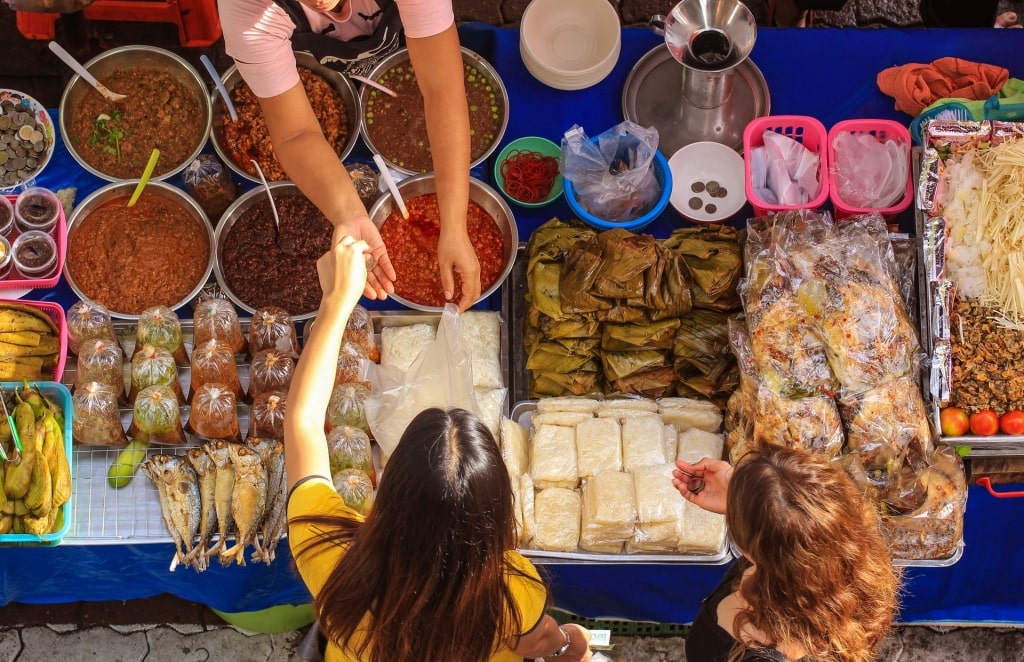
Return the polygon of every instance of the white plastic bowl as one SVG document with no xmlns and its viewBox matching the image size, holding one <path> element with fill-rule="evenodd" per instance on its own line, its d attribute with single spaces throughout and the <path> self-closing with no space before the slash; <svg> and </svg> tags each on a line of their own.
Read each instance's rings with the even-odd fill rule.
<svg viewBox="0 0 1024 662">
<path fill-rule="evenodd" d="M 672 173 L 673 185 L 670 201 L 673 208 L 684 217 L 694 222 L 722 222 L 740 211 L 746 201 L 744 186 L 745 172 L 743 158 L 728 146 L 713 141 L 702 141 L 689 144 L 678 150 L 669 158 L 668 164 Z M 708 188 L 710 182 L 718 193 L 712 194 Z M 690 205 L 691 201 L 700 202 L 696 209 Z"/>
<path fill-rule="evenodd" d="M 621 27 L 617 11 L 608 0 L 532 0 L 524 12 L 521 23 L 520 50 L 528 70 L 545 84 L 562 89 L 579 89 L 595 84 L 608 75 L 617 62 L 621 46 Z"/>
</svg>

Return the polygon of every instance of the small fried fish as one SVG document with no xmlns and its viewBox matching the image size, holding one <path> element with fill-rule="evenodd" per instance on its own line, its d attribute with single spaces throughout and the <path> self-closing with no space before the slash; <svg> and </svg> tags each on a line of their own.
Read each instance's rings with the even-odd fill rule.
<svg viewBox="0 0 1024 662">
<path fill-rule="evenodd" d="M 141 465 L 142 470 L 157 488 L 164 522 L 174 541 L 177 550 L 168 570 L 173 572 L 179 563 L 187 563 L 193 549 L 193 542 L 199 528 L 201 504 L 198 479 L 196 473 L 184 457 L 156 453 Z"/>
<path fill-rule="evenodd" d="M 191 558 L 186 560 L 198 571 L 204 571 L 208 566 L 208 550 L 217 526 L 217 517 L 215 499 L 217 470 L 212 457 L 202 448 L 191 448 L 186 452 L 186 456 L 197 476 L 199 485 L 201 507 L 199 531 L 199 539 L 191 554 Z"/>
<path fill-rule="evenodd" d="M 244 550 L 251 544 L 255 547 L 258 555 L 263 555 L 256 535 L 265 513 L 267 498 L 267 471 L 259 454 L 241 444 L 230 444 L 229 449 L 231 463 L 234 468 L 234 480 L 231 504 L 231 511 L 237 530 L 235 546 L 223 550 L 219 553 L 220 561 L 227 566 L 233 559 L 238 565 L 245 566 Z"/>
<path fill-rule="evenodd" d="M 275 550 L 283 532 L 286 521 L 286 506 L 287 496 L 283 444 L 278 440 L 271 438 L 257 438 L 251 437 L 245 441 L 248 447 L 259 454 L 267 471 L 268 479 L 267 502 L 265 516 L 261 525 L 262 541 L 261 552 L 254 553 L 253 561 L 261 560 L 269 566 L 275 558 Z"/>
<path fill-rule="evenodd" d="M 232 518 L 231 508 L 234 483 L 234 470 L 229 451 L 230 443 L 223 440 L 212 440 L 204 445 L 204 449 L 213 461 L 215 468 L 215 482 L 214 503 L 217 520 L 218 540 L 206 553 L 208 559 L 218 554 L 226 548 L 228 538 L 233 532 L 234 522 Z"/>
</svg>

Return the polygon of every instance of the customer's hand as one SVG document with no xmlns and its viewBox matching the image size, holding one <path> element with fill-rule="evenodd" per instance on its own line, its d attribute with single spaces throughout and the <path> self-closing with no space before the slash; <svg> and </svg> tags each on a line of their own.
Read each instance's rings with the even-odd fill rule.
<svg viewBox="0 0 1024 662">
<path fill-rule="evenodd" d="M 672 484 L 684 498 L 706 510 L 721 514 L 725 513 L 728 488 L 734 469 L 727 461 L 705 459 L 693 464 L 680 460 L 676 461 L 677 469 L 673 470 Z M 691 488 L 699 485 L 698 480 L 703 482 L 703 487 L 695 491 Z"/>
<path fill-rule="evenodd" d="M 318 259 L 317 266 L 320 283 L 323 293 L 323 302 L 334 302 L 347 311 L 355 307 L 363 291 L 367 276 L 366 259 L 367 243 L 350 236 L 345 236 L 335 243 L 333 248 Z"/>
<path fill-rule="evenodd" d="M 461 298 L 457 301 L 460 311 L 465 311 L 479 299 L 481 294 L 481 269 L 476 253 L 468 234 L 464 231 L 456 231 L 446 232 L 442 225 L 438 247 L 438 259 L 442 286 L 446 300 L 451 301 L 454 294 L 456 272 L 461 278 Z"/>
<path fill-rule="evenodd" d="M 582 626 L 577 624 L 565 624 L 560 627 L 570 633 L 571 645 L 564 655 L 559 657 L 558 660 L 577 661 L 587 662 L 592 656 L 592 652 L 589 644 L 590 638 L 590 634 L 589 630 Z"/>
<path fill-rule="evenodd" d="M 336 225 L 333 234 L 332 243 L 336 246 L 346 235 L 363 241 L 367 244 L 367 254 L 373 257 L 372 264 L 366 279 L 363 294 L 370 299 L 384 299 L 395 291 L 394 285 L 397 275 L 392 264 L 379 230 L 366 214 L 362 214 L 347 222 Z"/>
</svg>

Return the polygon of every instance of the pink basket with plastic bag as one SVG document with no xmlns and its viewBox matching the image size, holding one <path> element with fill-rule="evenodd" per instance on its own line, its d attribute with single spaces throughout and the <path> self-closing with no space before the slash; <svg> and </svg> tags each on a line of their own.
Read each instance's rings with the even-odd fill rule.
<svg viewBox="0 0 1024 662">
<path fill-rule="evenodd" d="M 889 223 L 900 213 L 908 208 L 913 200 L 914 190 L 912 178 L 910 157 L 911 137 L 907 128 L 896 121 L 876 119 L 855 119 L 838 122 L 830 130 L 827 137 L 829 192 L 836 219 L 878 211 Z M 879 192 L 888 187 L 893 195 L 898 195 L 897 201 L 881 206 L 860 206 L 842 198 L 842 191 L 850 189 L 842 183 L 844 175 L 848 178 L 851 173 L 843 173 L 844 164 L 848 163 L 844 158 L 842 141 L 837 152 L 837 140 L 842 140 L 846 134 L 871 137 L 880 144 L 889 146 L 886 155 L 890 160 L 878 164 L 888 168 L 886 172 L 893 179 L 885 178 L 880 170 L 861 180 L 860 185 L 872 191 Z M 858 164 L 863 164 L 864 158 L 857 158 Z M 902 186 L 897 186 L 900 179 L 905 180 Z"/>
<path fill-rule="evenodd" d="M 783 211 L 820 208 L 829 200 L 827 132 L 823 124 L 813 117 L 796 115 L 780 115 L 757 118 L 746 125 L 743 139 L 745 174 L 745 192 L 756 216 L 762 216 Z M 791 204 L 777 203 L 767 200 L 758 193 L 758 187 L 752 176 L 752 160 L 754 156 L 754 150 L 765 146 L 765 131 L 772 131 L 795 141 L 817 156 L 815 171 L 818 185 L 817 191 L 808 195 L 805 201 Z"/>
</svg>

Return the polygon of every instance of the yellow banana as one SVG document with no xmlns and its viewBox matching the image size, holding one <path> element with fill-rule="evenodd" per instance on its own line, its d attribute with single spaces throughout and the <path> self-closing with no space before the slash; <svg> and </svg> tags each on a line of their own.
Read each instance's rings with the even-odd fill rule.
<svg viewBox="0 0 1024 662">
<path fill-rule="evenodd" d="M 0 359 L 8 359 L 26 356 L 43 356 L 59 352 L 60 346 L 59 339 L 53 336 L 40 337 L 40 342 L 34 346 L 27 346 L 10 343 L 0 340 Z"/>
<path fill-rule="evenodd" d="M 37 452 L 29 486 L 24 498 L 25 506 L 34 516 L 43 516 L 48 515 L 52 507 L 52 482 L 50 470 L 46 463 L 46 458 L 41 452 Z"/>
<path fill-rule="evenodd" d="M 13 515 L 3 514 L 5 515 L 0 516 L 0 535 L 8 533 L 12 530 L 13 526 Z"/>
<path fill-rule="evenodd" d="M 39 345 L 41 340 L 44 335 L 49 336 L 49 333 L 44 334 L 34 331 L 6 331 L 0 333 L 0 341 L 14 345 L 20 345 L 30 347 L 34 347 Z"/>
<path fill-rule="evenodd" d="M 0 332 L 35 331 L 41 333 L 55 334 L 59 331 L 51 318 L 45 312 L 38 308 L 24 304 L 18 304 L 11 302 L 4 302 L 0 307 Z"/>
<path fill-rule="evenodd" d="M 29 379 L 34 381 L 38 381 L 50 378 L 50 375 L 43 375 L 41 367 L 27 366 L 11 361 L 4 361 L 0 360 L 0 380 L 7 381 L 18 379 Z"/>
</svg>

